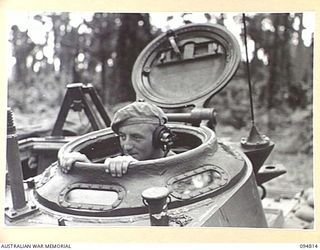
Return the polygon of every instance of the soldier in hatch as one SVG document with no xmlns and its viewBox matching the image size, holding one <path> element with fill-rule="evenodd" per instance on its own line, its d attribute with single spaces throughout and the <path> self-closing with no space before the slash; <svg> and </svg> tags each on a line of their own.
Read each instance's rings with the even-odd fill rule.
<svg viewBox="0 0 320 250">
<path fill-rule="evenodd" d="M 112 158 L 106 158 L 104 163 L 106 166 L 106 172 L 115 177 L 120 177 L 127 172 L 129 164 L 136 161 L 156 159 L 172 155 L 174 154 L 169 148 L 172 143 L 172 135 L 169 129 L 165 125 L 167 118 L 164 112 L 155 105 L 144 102 L 134 102 L 117 111 L 114 116 L 111 126 L 112 130 L 119 136 L 120 145 L 123 155 Z M 67 173 L 72 167 L 75 161 L 87 162 L 91 162 L 85 155 L 78 152 L 72 152 L 63 156 L 59 161 L 60 166 L 63 172 Z"/>
</svg>

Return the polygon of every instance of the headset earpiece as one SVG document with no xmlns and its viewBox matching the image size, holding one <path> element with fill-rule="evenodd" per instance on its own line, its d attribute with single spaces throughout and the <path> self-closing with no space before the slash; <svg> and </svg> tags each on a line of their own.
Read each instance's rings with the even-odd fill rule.
<svg viewBox="0 0 320 250">
<path fill-rule="evenodd" d="M 160 148 L 159 147 L 164 151 L 166 152 L 170 150 L 170 149 L 173 144 L 173 135 L 170 129 L 164 125 L 159 125 L 155 130 L 153 134 L 153 144 L 156 148 Z"/>
</svg>

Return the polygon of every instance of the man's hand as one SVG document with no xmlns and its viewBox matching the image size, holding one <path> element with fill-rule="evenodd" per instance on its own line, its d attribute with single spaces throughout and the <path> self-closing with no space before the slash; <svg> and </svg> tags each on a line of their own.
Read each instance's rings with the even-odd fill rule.
<svg viewBox="0 0 320 250">
<path fill-rule="evenodd" d="M 28 158 L 28 165 L 30 169 L 36 169 L 38 166 L 38 159 L 37 155 L 33 154 Z"/>
<path fill-rule="evenodd" d="M 90 163 L 90 161 L 85 155 L 78 152 L 73 152 L 69 153 L 65 153 L 61 159 L 60 157 L 59 163 L 62 172 L 67 173 L 70 171 L 74 163 L 77 161 Z"/>
<path fill-rule="evenodd" d="M 119 156 L 112 158 L 107 158 L 104 163 L 107 167 L 105 171 L 111 174 L 111 176 L 116 177 L 123 177 L 121 176 L 127 173 L 128 167 L 131 162 L 136 162 L 137 160 L 133 158 L 134 157 L 127 155 L 129 156 Z"/>
</svg>

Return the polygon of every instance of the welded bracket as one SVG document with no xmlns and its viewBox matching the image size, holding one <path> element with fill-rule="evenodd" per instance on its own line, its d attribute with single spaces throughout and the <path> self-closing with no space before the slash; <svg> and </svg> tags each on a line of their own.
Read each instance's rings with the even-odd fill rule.
<svg viewBox="0 0 320 250">
<path fill-rule="evenodd" d="M 83 110 L 88 118 L 93 130 L 98 130 L 104 128 L 109 127 L 111 123 L 110 119 L 103 106 L 101 101 L 98 96 L 95 90 L 91 84 L 84 85 L 83 83 L 75 83 L 67 85 L 67 91 L 64 98 L 62 105 L 55 123 L 51 135 L 54 136 L 63 136 L 63 126 L 66 120 L 66 118 L 70 109 L 79 112 Z M 97 112 L 99 114 L 102 119 L 102 122 L 97 115 Z M 97 111 L 95 113 L 94 106 Z"/>
<path fill-rule="evenodd" d="M 11 221 L 13 221 L 21 219 L 26 217 L 40 210 L 39 209 L 35 204 L 34 204 L 30 201 L 29 200 L 27 204 L 24 208 L 20 209 L 15 209 L 12 207 L 8 207 L 10 206 L 5 207 L 5 216 Z"/>
<path fill-rule="evenodd" d="M 258 173 L 256 175 L 256 179 L 258 186 L 262 185 L 264 183 L 270 181 L 270 180 L 275 178 L 286 173 L 287 171 L 285 167 L 281 164 L 277 164 L 273 165 L 263 165 L 260 169 Z"/>
</svg>

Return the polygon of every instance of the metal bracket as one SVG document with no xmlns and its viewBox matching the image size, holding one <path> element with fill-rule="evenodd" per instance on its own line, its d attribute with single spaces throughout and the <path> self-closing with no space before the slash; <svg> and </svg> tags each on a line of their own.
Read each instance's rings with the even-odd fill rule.
<svg viewBox="0 0 320 250">
<path fill-rule="evenodd" d="M 170 29 L 167 33 L 168 37 L 168 39 L 172 48 L 176 54 L 177 54 L 180 58 L 182 54 L 177 43 L 175 39 L 176 38 L 176 34 L 171 30 Z"/>
<path fill-rule="evenodd" d="M 13 208 L 9 207 L 5 207 L 5 216 L 11 221 L 18 220 L 28 216 L 38 211 L 39 209 L 37 206 L 29 201 L 29 205 L 28 203 L 24 208 L 17 210 L 16 210 Z"/>
<path fill-rule="evenodd" d="M 62 105 L 55 123 L 51 135 L 54 136 L 62 136 L 63 132 L 63 126 L 66 120 L 66 118 L 70 109 L 79 112 L 83 110 L 87 116 L 94 131 L 104 128 L 109 127 L 111 123 L 110 119 L 103 106 L 101 101 L 92 85 L 90 84 L 85 85 L 81 83 L 67 84 L 67 91 L 64 98 Z M 93 106 L 94 105 L 98 112 L 94 112 Z M 102 119 L 102 122 L 99 118 L 96 113 L 98 113 Z"/>
<path fill-rule="evenodd" d="M 285 167 L 281 164 L 277 164 L 273 165 L 263 165 L 260 169 L 258 173 L 256 175 L 256 180 L 258 185 L 260 186 L 264 183 L 281 175 L 286 173 L 287 172 Z"/>
</svg>

